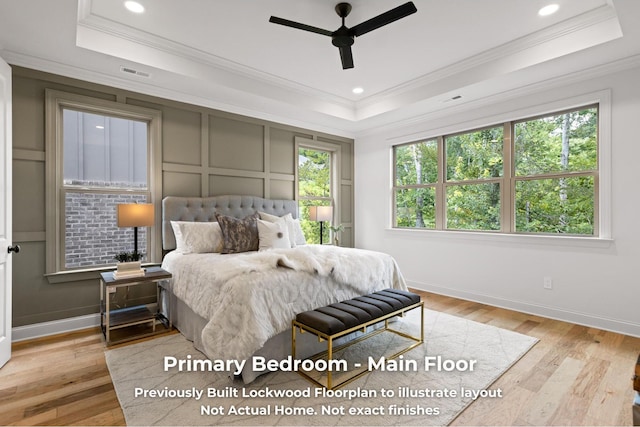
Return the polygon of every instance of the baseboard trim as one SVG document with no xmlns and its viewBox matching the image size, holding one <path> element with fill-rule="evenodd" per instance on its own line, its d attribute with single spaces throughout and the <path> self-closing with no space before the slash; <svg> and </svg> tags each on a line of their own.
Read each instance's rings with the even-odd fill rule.
<svg viewBox="0 0 640 427">
<path fill-rule="evenodd" d="M 619 333 L 640 338 L 640 324 L 614 319 L 596 316 L 584 313 L 566 310 L 554 307 L 507 299 L 430 284 L 407 280 L 407 285 L 416 289 L 471 301 L 525 313 L 600 329 Z M 424 305 L 428 308 L 428 300 Z"/>
<path fill-rule="evenodd" d="M 16 327 L 12 328 L 12 342 L 17 342 L 37 338 L 95 327 L 100 325 L 100 313 L 95 314 L 80 316 L 52 321 Z"/>
</svg>

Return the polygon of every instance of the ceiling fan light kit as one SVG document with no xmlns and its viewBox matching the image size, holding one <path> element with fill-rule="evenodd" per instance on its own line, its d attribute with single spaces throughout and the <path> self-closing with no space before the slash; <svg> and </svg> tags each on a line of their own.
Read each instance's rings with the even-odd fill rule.
<svg viewBox="0 0 640 427">
<path fill-rule="evenodd" d="M 418 11 L 413 2 L 408 2 L 368 20 L 361 23 L 351 28 L 346 27 L 345 23 L 345 19 L 352 10 L 352 6 L 348 3 L 342 2 L 335 5 L 335 11 L 342 20 L 342 26 L 335 31 L 331 31 L 273 16 L 269 20 L 269 22 L 278 24 L 327 36 L 332 37 L 332 44 L 339 49 L 343 69 L 349 69 L 354 67 L 352 52 L 351 47 L 354 43 L 355 38 L 400 19 Z"/>
</svg>

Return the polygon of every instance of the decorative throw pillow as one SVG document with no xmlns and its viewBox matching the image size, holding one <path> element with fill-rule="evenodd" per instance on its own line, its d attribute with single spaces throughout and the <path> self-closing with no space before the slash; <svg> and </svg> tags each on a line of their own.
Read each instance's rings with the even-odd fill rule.
<svg viewBox="0 0 640 427">
<path fill-rule="evenodd" d="M 273 222 L 258 219 L 257 224 L 259 236 L 259 250 L 261 251 L 276 248 L 290 248 L 289 233 L 284 219 L 280 219 L 280 220 Z"/>
<path fill-rule="evenodd" d="M 257 212 L 242 219 L 218 214 L 216 214 L 216 218 L 221 228 L 223 240 L 223 246 L 222 253 L 236 253 L 252 251 L 257 251 L 259 242 L 257 225 L 258 214 Z"/>
<path fill-rule="evenodd" d="M 288 232 L 290 247 L 294 247 L 296 246 L 294 238 L 295 228 L 294 220 L 290 212 L 286 214 L 281 217 L 263 212 L 259 212 L 260 218 L 262 220 L 270 222 L 276 222 L 284 219 Z"/>
<path fill-rule="evenodd" d="M 209 253 L 214 252 L 221 253 L 223 244 L 221 230 L 219 224 L 215 222 L 198 222 L 176 221 L 171 221 L 171 225 L 176 239 L 176 251 L 184 254 L 193 253 Z"/>
<path fill-rule="evenodd" d="M 302 230 L 299 218 L 297 218 L 293 220 L 293 230 L 294 228 L 293 234 L 293 238 L 295 245 L 295 246 L 302 245 L 306 245 L 306 238 L 305 238 L 303 230 Z"/>
</svg>

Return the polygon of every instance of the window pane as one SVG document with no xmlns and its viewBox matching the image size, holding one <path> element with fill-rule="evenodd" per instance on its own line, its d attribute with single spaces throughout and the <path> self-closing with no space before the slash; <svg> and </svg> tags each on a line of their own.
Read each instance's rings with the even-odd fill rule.
<svg viewBox="0 0 640 427">
<path fill-rule="evenodd" d="M 594 178 L 590 176 L 553 179 L 520 181 L 516 182 L 516 227 L 518 232 L 561 233 L 565 234 L 594 235 Z"/>
<path fill-rule="evenodd" d="M 147 195 L 135 194 L 112 194 L 81 192 L 69 192 L 65 193 L 65 268 L 75 268 L 111 264 L 115 263 L 114 257 L 117 253 L 134 250 L 134 229 L 131 227 L 117 228 L 116 205 L 123 203 L 147 203 Z M 138 250 L 147 256 L 147 227 L 138 227 Z"/>
<path fill-rule="evenodd" d="M 514 130 L 515 142 L 515 168 L 517 176 L 527 176 L 545 173 L 572 171 L 587 171 L 597 169 L 597 107 L 561 114 L 515 124 Z"/>
<path fill-rule="evenodd" d="M 487 183 L 489 184 L 465 185 L 448 186 L 446 190 L 447 208 L 447 228 L 459 230 L 500 230 L 500 185 L 497 183 Z"/>
<path fill-rule="evenodd" d="M 449 136 L 445 138 L 447 165 L 447 181 L 458 181 L 500 177 L 503 175 L 503 127 L 501 126 L 458 135 Z"/>
<path fill-rule="evenodd" d="M 95 187 L 99 188 L 112 187 L 134 189 L 147 189 L 147 123 L 143 122 L 65 109 L 63 113 L 63 140 L 64 186 Z"/>
<path fill-rule="evenodd" d="M 331 201 L 325 200 L 312 200 L 306 199 L 299 202 L 300 222 L 307 243 L 320 243 L 320 223 L 316 221 L 311 221 L 309 218 L 309 206 L 329 206 Z M 330 243 L 330 233 L 329 226 L 332 224 L 328 221 L 323 222 L 323 238 L 322 236 L 323 243 Z"/>
<path fill-rule="evenodd" d="M 437 140 L 435 139 L 414 144 L 399 146 L 395 148 L 396 168 L 396 185 L 400 186 L 427 183 L 433 183 L 437 182 L 438 163 L 437 144 Z"/>
<path fill-rule="evenodd" d="M 304 148 L 299 148 L 298 171 L 299 197 L 330 197 L 331 185 L 331 166 L 330 162 L 331 156 L 330 152 Z"/>
<path fill-rule="evenodd" d="M 435 188 L 420 188 L 418 189 L 401 189 L 396 191 L 396 227 L 419 228 L 435 229 Z"/>
</svg>

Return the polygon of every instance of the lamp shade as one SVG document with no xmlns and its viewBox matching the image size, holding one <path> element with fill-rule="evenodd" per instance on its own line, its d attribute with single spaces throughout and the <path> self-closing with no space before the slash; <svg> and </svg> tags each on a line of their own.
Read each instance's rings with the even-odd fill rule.
<svg viewBox="0 0 640 427">
<path fill-rule="evenodd" d="M 117 223 L 118 227 L 135 227 L 154 226 L 154 204 L 117 204 Z"/>
<path fill-rule="evenodd" d="M 309 206 L 309 219 L 313 221 L 331 221 L 333 217 L 333 206 Z"/>
</svg>

